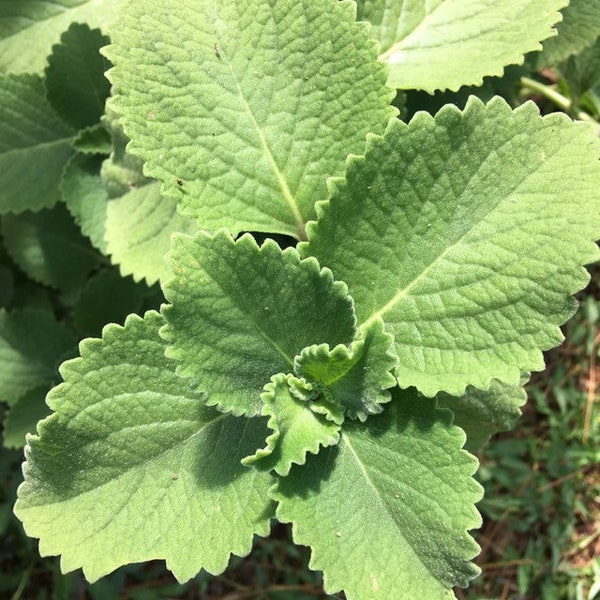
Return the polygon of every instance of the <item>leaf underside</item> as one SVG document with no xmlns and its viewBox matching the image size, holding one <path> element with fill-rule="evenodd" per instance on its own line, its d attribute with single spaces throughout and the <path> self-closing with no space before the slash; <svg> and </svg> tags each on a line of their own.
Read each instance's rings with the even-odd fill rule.
<svg viewBox="0 0 600 600">
<path fill-rule="evenodd" d="M 600 146 L 592 128 L 555 114 L 542 118 L 531 102 L 513 111 L 499 98 L 485 106 L 473 97 L 463 112 L 449 105 L 433 117 L 419 112 L 409 124 L 393 121 L 383 138 L 372 138 L 365 157 L 350 160 L 346 179 L 335 186 L 331 201 L 320 206 L 320 218 L 309 230 L 309 243 L 301 245 L 302 254 L 314 256 L 348 285 L 361 329 L 381 317 L 388 332 L 394 335 L 399 363 L 396 372 L 401 387 L 414 386 L 431 397 L 441 390 L 460 397 L 468 384 L 485 390 L 493 377 L 513 386 L 519 383 L 521 373 L 543 368 L 542 352 L 563 340 L 558 326 L 571 316 L 576 305 L 571 295 L 586 285 L 589 275 L 581 266 L 598 258 L 597 240 L 600 230 L 597 164 Z"/>
<path fill-rule="evenodd" d="M 40 538 L 41 555 L 62 554 L 61 566 L 64 573 L 82 566 L 87 579 L 93 581 L 124 564 L 162 558 L 181 582 L 194 576 L 202 567 L 214 574 L 224 570 L 232 552 L 243 556 L 250 551 L 254 534 L 267 535 L 273 510 L 267 492 L 272 483 L 271 475 L 242 467 L 239 461 L 257 448 L 267 433 L 264 419 L 236 419 L 203 406 L 201 396 L 191 390 L 175 375 L 173 362 L 164 357 L 164 343 L 157 334 L 163 319 L 156 313 L 147 313 L 145 320 L 132 315 L 123 328 L 111 324 L 104 329 L 102 340 L 90 339 L 81 344 L 81 358 L 65 363 L 60 370 L 66 381 L 51 392 L 47 400 L 55 413 L 38 425 L 39 436 L 29 437 L 23 481 L 15 511 L 24 524 L 28 535 Z"/>
</svg>

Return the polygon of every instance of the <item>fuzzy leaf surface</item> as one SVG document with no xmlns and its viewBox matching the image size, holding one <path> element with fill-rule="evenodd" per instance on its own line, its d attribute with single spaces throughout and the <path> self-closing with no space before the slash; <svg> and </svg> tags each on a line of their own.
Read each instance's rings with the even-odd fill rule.
<svg viewBox="0 0 600 600">
<path fill-rule="evenodd" d="M 244 459 L 243 463 L 247 465 L 257 464 L 260 470 L 272 469 L 282 476 L 288 475 L 292 464 L 304 464 L 308 453 L 317 454 L 320 448 L 338 444 L 340 425 L 313 411 L 307 400 L 297 398 L 290 390 L 289 376 L 278 374 L 272 378 L 261 397 L 263 403 L 261 415 L 269 417 L 268 426 L 273 432 L 267 439 L 267 445 L 252 456 Z"/>
<path fill-rule="evenodd" d="M 207 403 L 237 414 L 256 415 L 260 410 L 260 391 L 273 375 L 292 371 L 294 358 L 304 348 L 316 342 L 334 345 L 352 342 L 355 331 L 355 320 L 351 300 L 343 283 L 334 282 L 330 270 L 322 270 L 314 259 L 301 261 L 295 249 L 282 250 L 270 239 L 259 247 L 250 235 L 245 235 L 236 242 L 224 231 L 213 236 L 201 233 L 193 237 L 178 235 L 172 238 L 173 249 L 168 257 L 174 276 L 164 287 L 165 295 L 171 305 L 163 309 L 168 325 L 162 332 L 169 342 L 168 355 L 180 361 L 177 374 L 192 378 L 193 384 L 208 393 Z"/>
<path fill-rule="evenodd" d="M 322 387 L 322 393 L 330 397 L 343 408 L 351 418 L 359 417 L 362 422 L 370 415 L 380 413 L 383 409 L 382 405 L 390 400 L 390 393 L 388 389 L 396 385 L 396 381 L 391 373 L 398 362 L 393 351 L 393 338 L 384 332 L 381 320 L 375 322 L 363 332 L 360 339 L 352 343 L 350 347 L 341 345 L 330 350 L 326 344 L 307 347 L 295 358 L 294 369 L 297 374 Z"/>
<path fill-rule="evenodd" d="M 54 205 L 59 198 L 59 185 L 63 169 L 73 152 L 71 145 L 75 132 L 58 117 L 46 99 L 43 83 L 39 77 L 30 75 L 0 75 L 0 214 L 17 213 L 27 210 L 37 210 Z M 31 177 L 33 164 L 35 167 L 35 177 Z"/>
<path fill-rule="evenodd" d="M 463 396 L 455 397 L 442 393 L 437 396 L 438 407 L 450 409 L 454 415 L 454 423 L 463 429 L 467 436 L 466 448 L 470 451 L 474 452 L 480 449 L 489 439 L 495 433 L 512 429 L 521 414 L 520 408 L 526 403 L 527 395 L 522 385 L 509 385 L 493 380 L 488 390 L 482 390 L 468 388 Z"/>
<path fill-rule="evenodd" d="M 25 309 L 8 312 L 2 309 L 0 313 L 0 400 L 13 404 L 26 392 L 42 384 L 50 384 L 58 380 L 58 367 L 61 358 L 75 346 L 76 340 L 73 334 L 48 311 L 33 309 Z"/>
<path fill-rule="evenodd" d="M 366 132 L 381 133 L 394 110 L 389 106 L 393 93 L 385 86 L 386 68 L 376 60 L 376 49 L 364 26 L 355 22 L 355 4 L 346 0 L 278 0 L 224 0 L 217 3 L 207 0 L 154 0 L 141 3 L 134 0 L 125 3 L 110 33 L 114 44 L 104 51 L 116 67 L 108 72 L 116 94 L 111 104 L 119 114 L 131 141 L 130 150 L 145 160 L 147 173 L 163 182 L 163 192 L 178 199 L 183 213 L 196 219 L 204 230 L 226 227 L 233 231 L 264 231 L 304 238 L 304 224 L 315 216 L 314 203 L 327 196 L 326 178 L 343 173 L 346 155 L 363 151 Z"/>
<path fill-rule="evenodd" d="M 53 45 L 59 43 L 61 34 L 74 22 L 87 23 L 91 28 L 103 26 L 111 16 L 119 0 L 52 0 L 51 2 L 35 0 L 1 0 L 0 5 L 0 72 L 29 73 L 41 73 L 45 66 Z"/>
<path fill-rule="evenodd" d="M 53 48 L 45 74 L 48 99 L 55 110 L 68 124 L 78 130 L 97 124 L 104 112 L 105 101 L 110 92 L 110 84 L 104 75 L 108 63 L 100 54 L 99 49 L 108 44 L 109 38 L 96 29 L 91 29 L 85 24 L 73 23 L 61 37 L 61 43 Z"/>
<path fill-rule="evenodd" d="M 273 509 L 266 492 L 272 484 L 271 475 L 242 467 L 240 460 L 258 447 L 267 432 L 263 419 L 246 420 L 223 415 L 203 405 L 201 396 L 187 387 L 174 373 L 174 364 L 164 356 L 165 344 L 157 334 L 163 319 L 156 313 L 147 313 L 145 320 L 132 315 L 123 328 L 112 324 L 105 328 L 102 340 L 89 339 L 81 343 L 81 358 L 65 363 L 60 369 L 65 381 L 48 395 L 48 402 L 55 413 L 38 426 L 39 436 L 29 437 L 24 477 L 15 511 L 30 536 L 39 537 L 41 555 L 62 554 L 61 567 L 65 573 L 82 566 L 87 579 L 93 581 L 124 564 L 163 558 L 180 582 L 192 577 L 202 568 L 216 574 L 225 569 L 231 552 L 242 556 L 251 550 L 253 534 L 266 535 Z"/>
<path fill-rule="evenodd" d="M 314 256 L 350 287 L 360 328 L 381 317 L 388 332 L 394 335 L 399 363 L 396 372 L 401 388 L 413 385 L 429 397 L 441 390 L 460 397 L 468 384 L 485 390 L 493 377 L 510 385 L 518 385 L 521 373 L 543 368 L 542 351 L 557 345 L 563 339 L 559 328 L 575 311 L 574 293 L 585 286 L 589 276 L 582 266 L 599 258 L 595 241 L 600 235 L 599 160 L 600 146 L 593 127 L 571 121 L 563 115 L 540 116 L 532 102 L 513 111 L 499 97 L 485 106 L 473 97 L 463 113 L 450 105 L 433 117 L 421 112 L 407 125 L 398 121 L 391 123 L 383 139 L 373 138 L 364 158 L 351 159 L 346 180 L 336 185 L 330 203 L 322 203 L 320 220 L 309 230 L 309 243 L 300 251 Z"/>
<path fill-rule="evenodd" d="M 569 5 L 562 10 L 563 20 L 557 24 L 558 36 L 547 39 L 543 44 L 543 50 L 536 60 L 537 66 L 555 66 L 561 61 L 580 52 L 594 43 L 600 35 L 600 0 L 570 0 Z"/>
<path fill-rule="evenodd" d="M 467 531 L 480 525 L 480 518 L 474 505 L 481 497 L 481 487 L 471 478 L 478 462 L 461 448 L 464 441 L 464 432 L 450 424 L 450 412 L 435 410 L 433 401 L 418 397 L 412 392 L 401 392 L 396 388 L 394 400 L 381 415 L 372 416 L 365 424 L 346 421 L 338 445 L 308 457 L 305 466 L 293 467 L 287 478 L 280 480 L 274 496 L 280 503 L 276 514 L 281 521 L 292 522 L 295 541 L 312 547 L 311 568 L 324 571 L 325 588 L 332 594 L 343 588 L 349 600 L 381 599 L 397 600 L 399 589 L 406 598 L 425 598 L 433 600 L 452 598 L 451 586 L 465 586 L 479 571 L 470 561 L 479 549 Z"/>
<path fill-rule="evenodd" d="M 358 18 L 371 22 L 374 26 L 371 34 L 381 42 L 381 58 L 390 64 L 389 85 L 403 89 L 420 89 L 430 92 L 447 89 L 455 91 L 463 85 L 480 85 L 484 76 L 500 76 L 506 64 L 522 64 L 525 53 L 541 49 L 540 42 L 555 33 L 552 27 L 560 18 L 558 11 L 567 4 L 569 0 L 358 0 Z"/>
</svg>

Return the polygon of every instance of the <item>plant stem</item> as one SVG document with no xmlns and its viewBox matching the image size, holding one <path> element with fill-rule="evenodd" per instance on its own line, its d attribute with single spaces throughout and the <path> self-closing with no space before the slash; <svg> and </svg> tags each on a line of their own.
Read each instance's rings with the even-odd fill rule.
<svg viewBox="0 0 600 600">
<path fill-rule="evenodd" d="M 17 589 L 13 595 L 11 600 L 20 600 L 22 594 L 28 582 L 30 576 L 33 569 L 33 564 L 30 564 L 28 568 L 24 572 L 22 576 Z"/>
<path fill-rule="evenodd" d="M 561 94 L 552 87 L 529 77 L 521 77 L 521 83 L 524 88 L 528 88 L 533 91 L 540 94 L 555 104 L 560 109 L 570 114 L 573 108 L 573 104 L 568 98 Z M 574 114 L 575 117 L 580 120 L 590 122 L 598 125 L 598 123 L 592 116 L 585 112 L 577 109 Z"/>
</svg>

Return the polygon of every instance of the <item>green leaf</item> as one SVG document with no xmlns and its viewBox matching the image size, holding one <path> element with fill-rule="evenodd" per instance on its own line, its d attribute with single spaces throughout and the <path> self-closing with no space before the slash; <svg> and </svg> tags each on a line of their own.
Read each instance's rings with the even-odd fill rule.
<svg viewBox="0 0 600 600">
<path fill-rule="evenodd" d="M 65 363 L 60 369 L 65 381 L 47 396 L 54 414 L 39 425 L 39 437 L 29 437 L 23 483 L 15 509 L 29 536 L 39 537 L 41 555 L 62 554 L 61 567 L 64 573 L 80 567 L 91 582 L 124 564 L 162 558 L 181 582 L 193 576 L 202 568 L 217 574 L 226 568 L 230 553 L 244 555 L 250 551 L 254 534 L 266 535 L 273 509 L 267 493 L 273 477 L 242 466 L 239 461 L 257 448 L 266 433 L 264 419 L 236 419 L 203 406 L 201 395 L 191 390 L 175 375 L 173 362 L 164 357 L 164 344 L 157 333 L 163 319 L 156 313 L 147 313 L 145 320 L 132 315 L 123 328 L 113 325 L 105 328 L 102 340 L 87 340 L 81 343 L 81 358 Z"/>
<path fill-rule="evenodd" d="M 434 409 L 434 402 L 396 389 L 394 401 L 382 414 L 370 418 L 366 425 L 346 420 L 338 446 L 323 450 L 316 456 L 309 456 L 305 466 L 293 467 L 288 477 L 280 480 L 274 496 L 279 502 L 277 516 L 280 520 L 292 522 L 295 542 L 312 547 L 311 568 L 324 571 L 325 588 L 332 593 L 344 588 L 348 600 L 380 599 L 397 600 L 401 589 L 402 597 L 434 600 L 453 597 L 450 588 L 456 585 L 465 586 L 479 571 L 469 560 L 477 553 L 477 546 L 466 531 L 480 525 L 480 518 L 473 504 L 481 498 L 481 487 L 471 478 L 478 461 L 461 449 L 464 439 L 464 432 L 450 424 L 450 412 Z"/>
<path fill-rule="evenodd" d="M 73 152 L 72 145 L 74 131 L 56 115 L 47 100 L 42 80 L 35 76 L 27 75 L 17 76 L 0 74 L 0 214 L 17 213 L 27 210 L 37 210 L 54 205 L 59 198 L 59 185 L 63 169 Z M 32 165 L 35 165 L 35 177 L 32 177 Z"/>
<path fill-rule="evenodd" d="M 73 309 L 73 318 L 76 326 L 83 337 L 100 335 L 103 326 L 109 323 L 123 323 L 128 314 L 140 312 L 148 288 L 142 284 L 136 284 L 131 277 L 123 278 L 119 273 L 117 268 L 104 269 L 88 280 L 82 289 Z"/>
<path fill-rule="evenodd" d="M 76 139 L 73 144 L 74 148 L 79 152 L 90 154 L 109 154 L 112 149 L 112 145 L 110 137 L 106 129 L 103 124 L 98 124 L 81 130 L 78 134 Z"/>
<path fill-rule="evenodd" d="M 160 280 L 166 280 L 171 276 L 171 272 L 164 258 L 170 247 L 172 233 L 178 232 L 192 234 L 199 230 L 195 222 L 178 214 L 176 200 L 160 195 L 159 183 L 155 182 L 129 192 L 121 197 L 110 200 L 107 207 L 105 229 L 106 249 L 113 263 L 119 265 L 122 276 L 131 275 L 137 282 L 144 278 L 149 286 Z"/>
<path fill-rule="evenodd" d="M 558 36 L 546 40 L 543 45 L 543 51 L 535 58 L 537 66 L 554 66 L 558 63 L 592 45 L 600 35 L 600 0 L 570 0 L 569 5 L 562 10 L 563 19 L 557 26 Z"/>
<path fill-rule="evenodd" d="M 97 29 L 92 30 L 85 24 L 73 23 L 61 38 L 61 43 L 53 48 L 46 71 L 46 85 L 48 99 L 53 107 L 66 123 L 79 130 L 99 123 L 104 111 L 105 102 L 110 93 L 110 84 L 103 74 L 109 65 L 99 52 L 100 48 L 108 44 L 110 40 Z"/>
<path fill-rule="evenodd" d="M 37 212 L 25 212 L 18 215 L 6 215 L 2 221 L 2 232 L 6 248 L 8 252 L 17 265 L 34 280 L 62 290 L 74 290 L 81 286 L 84 280 L 91 270 L 98 265 L 101 257 L 90 245 L 87 239 L 81 233 L 62 203 L 50 209 Z"/>
<path fill-rule="evenodd" d="M 42 384 L 50 384 L 58 380 L 57 368 L 61 358 L 76 345 L 76 340 L 72 333 L 61 323 L 57 322 L 52 314 L 46 310 L 24 309 L 9 312 L 0 309 L 0 399 L 13 404 L 25 393 Z"/>
<path fill-rule="evenodd" d="M 0 5 L 0 72 L 31 72 L 40 73 L 45 67 L 47 58 L 53 45 L 59 42 L 60 36 L 72 22 L 86 23 L 91 27 L 100 27 L 112 16 L 116 5 L 121 0 L 52 0 L 51 2 L 35 0 L 1 0 Z"/>
<path fill-rule="evenodd" d="M 9 448 L 23 448 L 25 444 L 25 440 L 26 434 L 35 432 L 36 426 L 38 421 L 48 416 L 50 410 L 45 401 L 46 394 L 48 390 L 48 385 L 43 385 L 27 392 L 22 396 L 9 408 L 4 420 L 3 427 L 3 434 L 4 447 Z"/>
<path fill-rule="evenodd" d="M 256 464 L 260 470 L 272 469 L 282 476 L 286 476 L 289 472 L 292 464 L 305 464 L 307 453 L 317 454 L 320 448 L 338 444 L 340 425 L 314 412 L 308 401 L 297 398 L 290 390 L 290 377 L 279 373 L 265 386 L 265 390 L 261 397 L 263 404 L 261 414 L 269 417 L 268 426 L 274 432 L 267 437 L 267 446 L 263 449 L 259 450 L 252 456 L 245 458 L 242 463 L 248 465 Z"/>
<path fill-rule="evenodd" d="M 600 37 L 594 44 L 577 55 L 570 57 L 566 63 L 561 66 L 561 70 L 565 77 L 569 86 L 569 90 L 572 100 L 577 103 L 585 92 L 592 90 L 600 85 Z"/>
<path fill-rule="evenodd" d="M 62 191 L 68 207 L 83 231 L 98 249 L 111 256 L 111 262 L 118 265 L 123 276 L 132 275 L 135 281 L 145 280 L 149 286 L 159 280 L 167 279 L 171 274 L 164 257 L 170 247 L 170 239 L 173 232 L 194 233 L 198 230 L 194 222 L 177 214 L 175 200 L 160 196 L 158 182 L 143 182 L 141 187 L 123 182 L 131 181 L 129 168 L 113 163 L 114 158 L 104 161 L 98 156 L 76 155 L 68 165 L 62 185 Z M 121 195 L 109 199 L 109 191 Z"/>
<path fill-rule="evenodd" d="M 109 200 L 107 191 L 103 184 L 100 172 L 104 160 L 103 156 L 95 155 L 77 154 L 71 159 L 66 167 L 61 185 L 61 192 L 67 207 L 83 234 L 87 236 L 93 245 L 105 255 L 107 252 L 105 238 L 107 210 Z"/>
<path fill-rule="evenodd" d="M 407 125 L 395 120 L 382 138 L 372 138 L 365 157 L 350 160 L 346 180 L 336 184 L 331 201 L 322 205 L 318 222 L 309 229 L 309 244 L 301 247 L 302 254 L 314 256 L 350 288 L 360 328 L 382 317 L 387 331 L 394 336 L 399 362 L 396 372 L 401 388 L 413 385 L 431 397 L 441 390 L 460 397 L 468 384 L 485 390 L 493 377 L 512 386 L 519 383 L 521 372 L 543 369 L 542 352 L 563 340 L 559 327 L 572 315 L 576 304 L 571 295 L 586 285 L 589 276 L 581 265 L 598 259 L 598 250 L 593 241 L 600 236 L 600 215 L 598 162 L 599 144 L 593 127 L 556 114 L 541 118 L 532 102 L 512 111 L 503 100 L 496 98 L 486 106 L 473 97 L 463 112 L 449 105 L 434 117 L 421 112 Z"/>
<path fill-rule="evenodd" d="M 358 0 L 358 19 L 370 21 L 373 25 L 372 35 L 381 42 L 381 58 L 390 65 L 388 84 L 403 89 L 421 89 L 429 92 L 446 89 L 456 90 L 463 85 L 480 85 L 484 76 L 501 76 L 504 67 L 510 64 L 522 64 L 525 53 L 541 49 L 540 42 L 556 32 L 551 28 L 561 17 L 557 11 L 567 4 L 567 0 Z"/>
<path fill-rule="evenodd" d="M 376 61 L 375 44 L 369 40 L 366 28 L 355 22 L 355 4 L 347 0 L 278 0 L 226 0 L 216 3 L 205 0 L 126 2 L 110 32 L 113 44 L 104 51 L 115 66 L 108 74 L 116 92 L 111 105 L 120 115 L 131 142 L 129 149 L 146 161 L 146 173 L 162 181 L 164 194 L 178 198 L 183 214 L 197 218 L 203 229 L 229 228 L 232 232 L 257 231 L 288 234 L 303 239 L 306 221 L 315 217 L 314 202 L 327 196 L 326 178 L 342 174 L 347 153 L 363 153 L 366 132 L 381 133 L 394 110 L 389 105 L 394 93 L 385 86 L 386 68 Z"/>
<path fill-rule="evenodd" d="M 492 380 L 489 390 L 479 390 L 468 387 L 464 396 L 456 397 L 441 393 L 437 397 L 439 407 L 450 409 L 454 415 L 454 423 L 463 429 L 467 436 L 466 449 L 473 452 L 479 450 L 489 439 L 494 434 L 500 431 L 510 431 L 521 414 L 520 408 L 526 403 L 527 395 L 522 385 L 508 385 Z"/>
<path fill-rule="evenodd" d="M 342 406 L 351 418 L 358 418 L 363 422 L 369 415 L 379 413 L 384 409 L 381 405 L 389 401 L 391 397 L 388 388 L 396 386 L 396 380 L 391 373 L 398 361 L 393 351 L 393 337 L 383 331 L 383 324 L 380 320 L 375 322 L 362 333 L 362 337 L 348 346 L 340 345 L 330 350 L 327 345 L 318 345 L 305 348 L 300 355 L 295 358 L 294 367 L 296 374 L 323 386 L 322 392 L 331 397 Z"/>
<path fill-rule="evenodd" d="M 225 232 L 218 232 L 214 237 L 201 233 L 192 238 L 184 235 L 174 236 L 169 261 L 175 276 L 164 288 L 166 298 L 172 305 L 165 308 L 164 312 L 168 325 L 164 330 L 165 338 L 169 341 L 168 356 L 179 360 L 178 374 L 193 378 L 193 384 L 208 393 L 207 403 L 237 414 L 256 415 L 261 407 L 259 392 L 274 374 L 291 372 L 296 355 L 312 343 L 326 343 L 332 346 L 351 342 L 355 332 L 352 302 L 343 283 L 334 282 L 330 270 L 322 270 L 314 259 L 302 261 L 293 247 L 282 251 L 273 240 L 268 240 L 259 248 L 250 235 L 245 235 L 236 242 Z"/>
</svg>

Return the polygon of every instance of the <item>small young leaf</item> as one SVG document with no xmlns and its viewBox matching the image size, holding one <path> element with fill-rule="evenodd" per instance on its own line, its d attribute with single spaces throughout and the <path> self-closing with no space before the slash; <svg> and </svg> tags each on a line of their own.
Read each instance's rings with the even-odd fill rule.
<svg viewBox="0 0 600 600">
<path fill-rule="evenodd" d="M 61 358 L 77 344 L 73 334 L 48 311 L 25 309 L 9 312 L 0 309 L 0 399 L 12 404 L 18 400 L 24 393 L 42 384 L 51 384 L 59 379 L 57 368 Z"/>
<path fill-rule="evenodd" d="M 114 106 L 132 140 L 130 150 L 145 160 L 147 173 L 163 182 L 163 193 L 179 199 L 183 213 L 197 219 L 203 229 L 229 228 L 232 232 L 265 231 L 303 238 L 306 221 L 314 217 L 314 202 L 326 197 L 326 178 L 342 174 L 347 153 L 363 151 L 366 132 L 381 133 L 393 111 L 389 105 L 394 93 L 385 86 L 386 66 L 377 62 L 375 45 L 368 37 L 366 27 L 356 23 L 354 2 L 333 0 L 223 0 L 217 3 L 197 0 L 134 0 L 125 2 L 110 32 L 113 43 L 104 52 L 116 66 L 107 73 L 115 87 Z"/>
<path fill-rule="evenodd" d="M 157 334 L 163 318 L 151 311 L 144 319 L 132 315 L 123 328 L 112 324 L 104 329 L 102 340 L 89 339 L 81 343 L 81 357 L 61 366 L 65 382 L 51 391 L 47 399 L 55 413 L 39 425 L 39 436 L 29 437 L 24 477 L 15 511 L 30 536 L 39 537 L 41 555 L 62 554 L 61 567 L 65 573 L 82 566 L 87 579 L 93 581 L 124 564 L 162 558 L 181 582 L 192 577 L 202 568 L 216 574 L 225 569 L 231 552 L 242 556 L 250 551 L 254 534 L 266 535 L 273 510 L 267 494 L 273 483 L 271 475 L 241 466 L 240 459 L 255 451 L 267 434 L 264 419 L 237 419 L 204 407 L 201 395 L 189 389 L 174 372 L 174 363 L 164 357 L 165 344 Z"/>
<path fill-rule="evenodd" d="M 105 102 L 110 92 L 110 85 L 104 74 L 109 65 L 99 52 L 100 48 L 109 43 L 109 38 L 96 29 L 92 30 L 85 24 L 73 23 L 61 38 L 61 43 L 53 48 L 45 73 L 48 99 L 56 112 L 71 126 L 78 130 L 95 125 L 104 113 Z"/>
<path fill-rule="evenodd" d="M 32 75 L 0 75 L 0 214 L 17 213 L 27 210 L 37 210 L 54 205 L 59 198 L 59 185 L 63 169 L 73 152 L 71 145 L 75 132 L 56 115 L 47 100 L 42 80 Z M 32 165 L 35 165 L 35 177 L 32 177 Z"/>
<path fill-rule="evenodd" d="M 380 413 L 383 409 L 382 405 L 390 400 L 390 393 L 388 389 L 396 385 L 396 379 L 391 373 L 398 361 L 393 351 L 393 337 L 385 333 L 382 321 L 376 321 L 361 333 L 361 338 L 353 342 L 350 347 L 343 345 L 337 346 L 331 351 L 327 345 L 319 345 L 306 348 L 294 359 L 294 369 L 297 375 L 319 384 L 323 387 L 322 393 L 329 395 L 345 409 L 346 414 L 352 418 L 358 417 L 363 422 L 369 415 Z"/>
<path fill-rule="evenodd" d="M 465 440 L 462 431 L 450 424 L 451 416 L 447 411 L 435 410 L 434 401 L 417 397 L 414 392 L 401 392 L 396 388 L 394 402 L 387 406 L 383 414 L 372 417 L 365 424 L 345 421 L 339 446 L 322 450 L 318 455 L 308 457 L 305 466 L 292 468 L 289 475 L 280 481 L 274 495 L 279 502 L 277 515 L 280 520 L 292 522 L 295 541 L 312 547 L 311 568 L 323 570 L 326 589 L 332 593 L 344 588 L 348 600 L 375 598 L 398 600 L 400 590 L 402 597 L 420 599 L 452 598 L 450 588 L 456 585 L 465 586 L 479 571 L 469 560 L 477 553 L 477 546 L 466 531 L 480 525 L 480 518 L 473 504 L 481 498 L 481 488 L 471 477 L 477 466 L 476 460 L 460 448 Z"/>
<path fill-rule="evenodd" d="M 334 345 L 351 342 L 355 333 L 355 320 L 351 300 L 343 283 L 334 282 L 330 271 L 321 269 L 314 259 L 302 261 L 294 248 L 283 251 L 270 239 L 259 248 L 250 235 L 245 235 L 236 242 L 224 231 L 212 237 L 202 232 L 193 238 L 182 235 L 173 236 L 173 249 L 168 258 L 175 276 L 164 286 L 165 296 L 171 304 L 163 310 L 168 324 L 162 332 L 170 344 L 167 352 L 169 357 L 179 360 L 178 374 L 193 378 L 193 384 L 208 394 L 207 403 L 236 414 L 255 415 L 261 410 L 259 392 L 274 374 L 291 372 L 295 356 L 304 348 L 316 342 Z"/>
<path fill-rule="evenodd" d="M 479 450 L 488 440 L 490 436 L 500 431 L 507 431 L 513 428 L 516 421 L 521 415 L 520 407 L 524 405 L 527 399 L 527 395 L 522 385 L 508 385 L 492 380 L 489 390 L 479 390 L 468 387 L 464 396 L 456 397 L 441 393 L 437 396 L 438 407 L 450 409 L 454 415 L 454 423 L 463 429 L 467 436 L 466 449 L 473 452 Z"/>
<path fill-rule="evenodd" d="M 47 58 L 53 45 L 59 42 L 60 36 L 73 22 L 86 23 L 91 27 L 100 27 L 112 16 L 115 6 L 120 0 L 54 0 L 50 2 L 35 0 L 1 0 L 0 5 L 0 72 L 13 72 L 17 73 L 30 72 L 40 73 L 45 67 Z"/>
<path fill-rule="evenodd" d="M 270 417 L 267 425 L 273 432 L 267 439 L 267 446 L 250 457 L 245 458 L 242 463 L 248 465 L 256 464 L 260 470 L 272 469 L 282 476 L 286 476 L 293 464 L 305 464 L 307 452 L 316 454 L 320 448 L 338 444 L 340 425 L 311 410 L 310 403 L 294 396 L 290 390 L 290 376 L 279 374 L 272 378 L 261 397 L 263 404 L 261 415 Z"/>
<path fill-rule="evenodd" d="M 485 390 L 493 377 L 510 385 L 518 385 L 521 373 L 543 368 L 542 352 L 563 340 L 559 328 L 572 314 L 576 304 L 571 295 L 586 285 L 589 275 L 581 266 L 598 258 L 598 247 L 592 242 L 600 236 L 599 160 L 600 146 L 594 128 L 556 114 L 541 117 L 532 102 L 513 111 L 499 97 L 485 106 L 473 97 L 463 112 L 449 105 L 433 117 L 419 112 L 408 125 L 394 120 L 383 138 L 372 138 L 365 157 L 350 160 L 346 180 L 337 184 L 330 202 L 321 204 L 320 219 L 309 230 L 309 244 L 301 246 L 301 253 L 314 256 L 350 288 L 360 328 L 382 317 L 387 331 L 394 335 L 399 362 L 396 374 L 401 387 L 414 386 L 431 397 L 441 390 L 460 397 L 468 384 Z"/>
<path fill-rule="evenodd" d="M 430 92 L 447 89 L 455 91 L 463 85 L 480 85 L 484 76 L 501 76 L 504 67 L 510 64 L 522 64 L 525 53 L 541 49 L 540 42 L 556 32 L 551 28 L 560 18 L 558 10 L 566 6 L 569 0 L 402 0 L 358 0 L 358 18 L 370 21 L 374 25 L 373 34 L 381 43 L 381 57 L 390 65 L 389 84 L 402 89 L 420 89 Z"/>
</svg>

